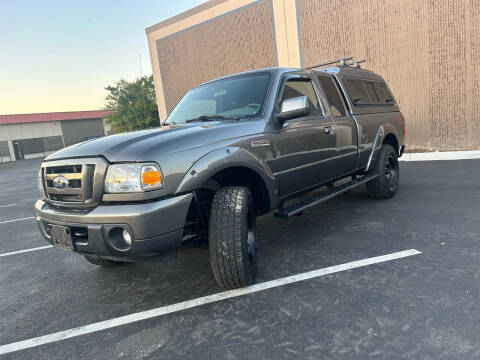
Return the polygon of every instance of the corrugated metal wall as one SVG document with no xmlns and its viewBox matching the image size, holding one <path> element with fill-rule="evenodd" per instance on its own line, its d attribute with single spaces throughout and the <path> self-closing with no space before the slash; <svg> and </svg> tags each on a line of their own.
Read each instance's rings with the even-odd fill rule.
<svg viewBox="0 0 480 360">
<path fill-rule="evenodd" d="M 158 59 L 153 60 L 154 73 L 161 81 L 168 113 L 181 96 L 194 85 L 219 76 L 246 70 L 276 65 L 276 51 L 283 48 L 274 42 L 300 40 L 300 54 L 293 54 L 306 66 L 349 55 L 369 61 L 363 67 L 379 73 L 387 80 L 407 120 L 407 143 L 410 148 L 451 150 L 480 148 L 480 0 L 262 0 L 241 8 L 243 2 L 237 0 L 239 8 L 148 43 Z M 187 14 L 199 13 L 222 3 L 231 4 L 233 0 L 213 0 Z M 294 16 L 298 16 L 298 29 L 282 25 Z M 278 34 L 274 34 L 272 16 L 277 8 L 275 22 Z M 287 64 L 282 60 L 280 65 L 292 66 L 291 61 Z M 169 27 L 170 23 L 161 26 Z"/>
<path fill-rule="evenodd" d="M 270 1 L 261 1 L 203 23 L 161 39 L 157 40 L 158 56 L 167 109 L 169 113 L 186 91 L 198 84 L 217 77 L 243 71 L 276 65 L 274 39 Z"/>
<path fill-rule="evenodd" d="M 331 59 L 352 55 L 369 61 L 362 67 L 380 73 L 388 82 L 407 120 L 407 142 L 410 148 L 431 149 L 463 149 L 480 148 L 480 0 L 366 0 L 297 0 L 303 65 L 308 66 Z"/>
</svg>

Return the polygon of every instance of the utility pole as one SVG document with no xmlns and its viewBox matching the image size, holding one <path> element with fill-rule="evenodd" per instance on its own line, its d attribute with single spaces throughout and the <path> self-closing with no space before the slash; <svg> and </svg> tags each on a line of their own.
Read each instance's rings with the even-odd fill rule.
<svg viewBox="0 0 480 360">
<path fill-rule="evenodd" d="M 143 74 L 141 58 L 141 54 L 139 52 L 138 54 L 139 58 L 140 76 L 140 82 L 142 95 L 142 99 L 144 112 L 144 118 L 143 120 L 145 124 L 146 118 L 146 107 L 144 90 L 143 83 Z"/>
</svg>

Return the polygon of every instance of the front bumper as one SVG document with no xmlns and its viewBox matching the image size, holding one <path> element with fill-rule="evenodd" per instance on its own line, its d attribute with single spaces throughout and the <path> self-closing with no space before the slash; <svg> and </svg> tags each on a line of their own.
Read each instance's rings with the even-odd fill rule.
<svg viewBox="0 0 480 360">
<path fill-rule="evenodd" d="M 192 197 L 192 193 L 179 196 L 150 203 L 102 205 L 90 210 L 75 210 L 64 208 L 60 209 L 50 206 L 46 201 L 38 200 L 35 204 L 36 219 L 42 234 L 48 242 L 52 243 L 49 231 L 49 225 L 60 225 L 69 227 L 75 251 L 82 254 L 122 261 L 174 256 L 181 245 L 185 220 Z M 131 234 L 132 240 L 131 245 L 127 246 L 118 239 L 124 228 Z"/>
</svg>

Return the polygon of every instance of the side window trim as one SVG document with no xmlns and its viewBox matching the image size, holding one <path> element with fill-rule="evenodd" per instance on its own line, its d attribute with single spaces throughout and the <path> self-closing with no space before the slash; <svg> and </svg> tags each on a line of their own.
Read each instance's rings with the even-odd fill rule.
<svg viewBox="0 0 480 360">
<path fill-rule="evenodd" d="M 305 118 L 315 117 L 319 117 L 323 119 L 326 117 L 325 109 L 322 98 L 319 94 L 319 90 L 317 87 L 316 83 L 312 77 L 308 75 L 295 73 L 287 73 L 282 75 L 280 82 L 281 86 L 280 86 L 276 96 L 275 104 L 274 108 L 278 111 L 280 110 L 280 103 L 283 93 L 286 84 L 289 79 L 300 78 L 306 78 L 310 80 L 322 114 L 310 115 Z"/>
<path fill-rule="evenodd" d="M 347 93 L 347 91 L 344 91 L 341 85 L 339 80 L 335 77 L 333 77 L 333 82 L 334 82 L 336 87 L 340 94 L 340 96 L 342 100 L 346 110 L 346 114 L 347 116 L 352 113 L 352 110 L 349 103 L 348 102 L 346 96 L 348 96 Z"/>
<path fill-rule="evenodd" d="M 327 105 L 332 105 L 329 100 L 324 88 L 323 87 L 320 81 L 321 76 L 322 77 L 331 80 L 337 92 L 343 106 L 345 113 L 345 115 L 336 116 L 332 114 L 330 114 L 334 117 L 341 117 L 348 116 L 349 110 L 346 100 L 344 97 L 343 92 L 335 78 L 333 76 L 331 77 L 328 76 L 323 74 L 315 74 L 317 77 L 319 84 L 319 85 L 322 89 L 325 96 L 325 100 L 327 103 Z"/>
</svg>

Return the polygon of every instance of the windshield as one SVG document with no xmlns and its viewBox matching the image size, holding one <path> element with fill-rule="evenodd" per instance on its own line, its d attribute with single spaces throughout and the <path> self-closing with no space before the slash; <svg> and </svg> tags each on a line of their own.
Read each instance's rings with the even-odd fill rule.
<svg viewBox="0 0 480 360">
<path fill-rule="evenodd" d="M 271 76 L 270 73 L 253 73 L 255 74 L 242 75 L 212 82 L 193 89 L 186 94 L 180 101 L 171 113 L 164 124 L 176 124 L 183 123 L 196 118 L 208 115 L 210 119 L 216 120 L 213 115 L 217 115 L 225 117 L 238 118 L 250 117 L 259 115 L 263 109 L 266 96 Z"/>
</svg>

